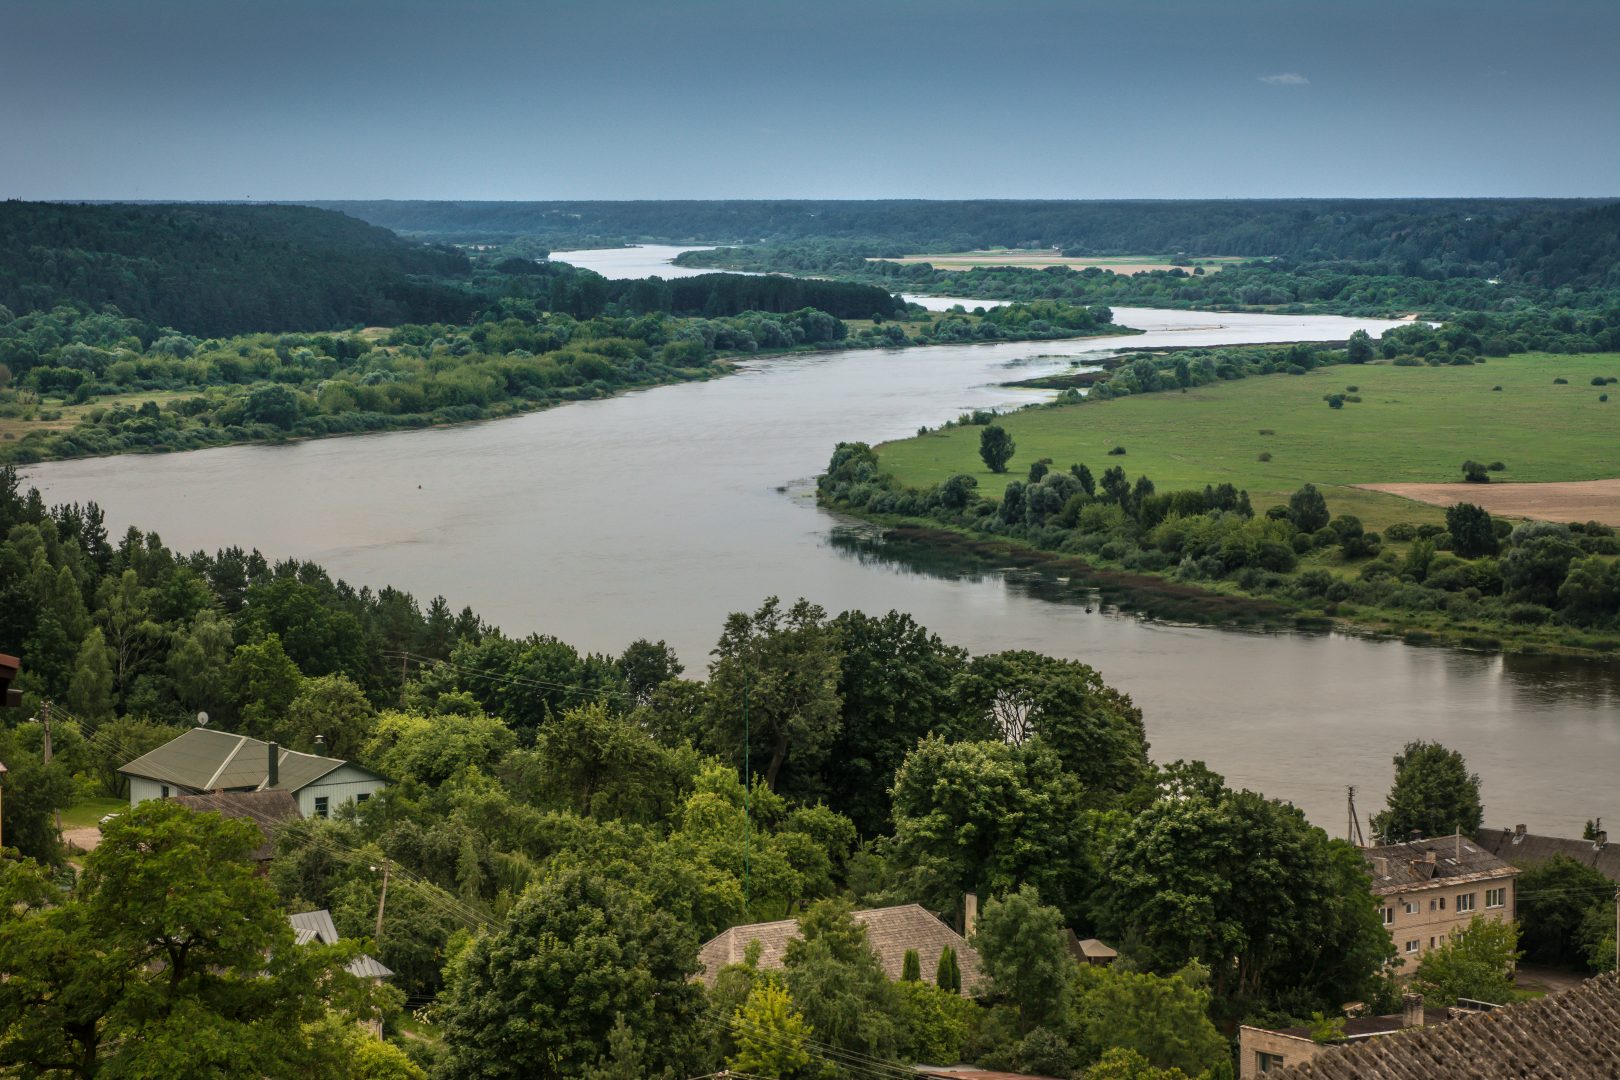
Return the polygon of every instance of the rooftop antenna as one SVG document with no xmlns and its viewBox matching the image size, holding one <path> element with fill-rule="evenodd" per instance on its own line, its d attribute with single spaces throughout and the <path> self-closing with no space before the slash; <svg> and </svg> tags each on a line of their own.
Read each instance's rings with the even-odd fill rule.
<svg viewBox="0 0 1620 1080">
<path fill-rule="evenodd" d="M 1361 829 L 1354 801 L 1355 789 L 1354 785 L 1349 785 L 1347 789 L 1348 796 L 1348 814 L 1347 841 L 1354 843 L 1359 847 L 1366 847 L 1365 838 Z"/>
</svg>

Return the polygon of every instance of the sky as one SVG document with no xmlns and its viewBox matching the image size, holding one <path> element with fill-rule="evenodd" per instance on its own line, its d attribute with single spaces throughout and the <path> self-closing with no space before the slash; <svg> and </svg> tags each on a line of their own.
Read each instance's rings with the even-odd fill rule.
<svg viewBox="0 0 1620 1080">
<path fill-rule="evenodd" d="M 1620 193 L 1620 0 L 662 0 L 0 0 L 0 199 L 196 199 L 1075 198 L 1489 196 L 1612 196 Z"/>
</svg>

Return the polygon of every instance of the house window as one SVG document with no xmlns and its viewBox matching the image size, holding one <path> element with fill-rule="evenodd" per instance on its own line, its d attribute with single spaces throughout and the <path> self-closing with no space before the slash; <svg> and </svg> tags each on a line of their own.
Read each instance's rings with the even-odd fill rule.
<svg viewBox="0 0 1620 1080">
<path fill-rule="evenodd" d="M 1416 939 L 1406 941 L 1404 951 L 1408 954 L 1416 954 L 1420 948 L 1420 941 Z"/>
<path fill-rule="evenodd" d="M 169 785 L 161 785 L 160 789 L 161 793 L 160 797 L 167 800 L 171 794 Z"/>
<path fill-rule="evenodd" d="M 1429 909 L 1432 913 L 1437 910 L 1444 911 L 1446 908 L 1446 900 L 1444 896 L 1437 899 L 1431 899 L 1429 903 Z"/>
<path fill-rule="evenodd" d="M 356 795 L 356 803 L 363 803 L 369 799 L 369 793 L 361 792 Z"/>
<path fill-rule="evenodd" d="M 1420 907 L 1419 903 L 1411 901 L 1405 901 L 1403 904 L 1405 914 L 1410 915 L 1414 915 L 1420 913 Z"/>
<path fill-rule="evenodd" d="M 1395 917 L 1394 907 L 1390 907 L 1383 907 L 1382 912 L 1383 924 L 1387 926 L 1393 924 Z"/>
<path fill-rule="evenodd" d="M 1256 1060 L 1257 1072 L 1266 1073 L 1276 1069 L 1281 1069 L 1284 1065 L 1284 1058 L 1280 1055 L 1260 1051 L 1256 1052 Z"/>
<path fill-rule="evenodd" d="M 1459 912 L 1473 911 L 1475 908 L 1476 894 L 1472 893 L 1460 894 L 1457 896 L 1456 909 Z"/>
<path fill-rule="evenodd" d="M 314 810 L 315 816 L 325 819 L 329 816 L 329 797 L 325 796 L 317 796 L 314 800 Z"/>
<path fill-rule="evenodd" d="M 1505 888 L 1486 889 L 1486 907 L 1489 908 L 1505 907 Z"/>
</svg>

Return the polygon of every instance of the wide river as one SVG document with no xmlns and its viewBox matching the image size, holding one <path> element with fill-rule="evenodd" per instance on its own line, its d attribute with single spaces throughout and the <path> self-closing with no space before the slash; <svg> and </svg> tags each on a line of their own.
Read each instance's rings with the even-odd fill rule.
<svg viewBox="0 0 1620 1080">
<path fill-rule="evenodd" d="M 753 609 L 767 595 L 806 596 L 830 610 L 907 611 L 944 638 L 976 652 L 1024 647 L 1087 661 L 1144 708 L 1155 759 L 1200 758 L 1233 782 L 1293 801 L 1333 833 L 1345 832 L 1345 785 L 1356 784 L 1361 812 L 1381 807 L 1395 754 L 1408 739 L 1436 739 L 1463 752 L 1483 780 L 1488 823 L 1576 836 L 1587 817 L 1620 821 L 1620 671 L 1613 665 L 1481 655 L 1324 633 L 1224 631 L 1151 621 L 1101 605 L 1090 589 L 1026 572 L 943 568 L 878 542 L 869 530 L 816 509 L 811 484 L 838 440 L 892 440 L 974 408 L 1013 405 L 1042 395 L 999 385 L 1107 349 L 1109 340 L 833 352 L 749 361 L 734 375 L 475 425 L 300 443 L 63 462 L 27 470 L 51 502 L 97 500 L 114 530 L 138 524 L 183 550 L 239 545 L 315 561 L 357 585 L 391 585 L 470 606 L 511 633 L 549 632 L 588 650 L 617 651 L 637 637 L 667 640 L 699 675 L 728 612 Z M 1359 325 L 1376 334 L 1393 324 L 1328 317 L 1280 317 L 1116 309 L 1118 323 L 1151 331 L 1124 341 L 1131 346 L 1343 339 Z M 618 277 L 670 272 L 672 249 L 557 254 Z"/>
</svg>

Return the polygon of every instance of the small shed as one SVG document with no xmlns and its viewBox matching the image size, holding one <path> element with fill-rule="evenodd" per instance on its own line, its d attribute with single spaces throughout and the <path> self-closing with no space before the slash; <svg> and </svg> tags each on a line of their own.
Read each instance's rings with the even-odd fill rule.
<svg viewBox="0 0 1620 1080">
<path fill-rule="evenodd" d="M 1072 930 L 1067 930 L 1066 937 L 1071 954 L 1082 964 L 1101 966 L 1111 965 L 1119 956 L 1116 950 L 1095 938 L 1080 939 Z"/>
<path fill-rule="evenodd" d="M 317 909 L 306 912 L 289 914 L 288 919 L 295 932 L 296 944 L 303 945 L 315 940 L 324 944 L 335 944 L 341 939 L 328 909 Z M 384 979 L 392 977 L 393 971 L 370 956 L 363 954 L 346 966 L 346 970 L 351 974 L 361 978 Z"/>
</svg>

